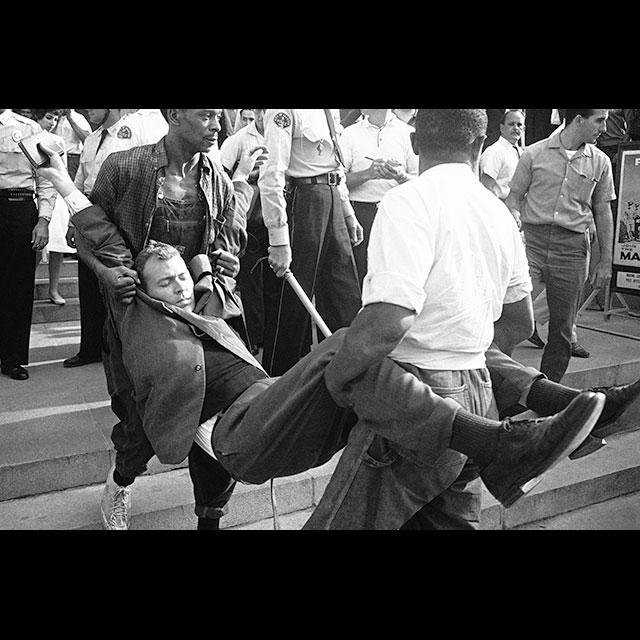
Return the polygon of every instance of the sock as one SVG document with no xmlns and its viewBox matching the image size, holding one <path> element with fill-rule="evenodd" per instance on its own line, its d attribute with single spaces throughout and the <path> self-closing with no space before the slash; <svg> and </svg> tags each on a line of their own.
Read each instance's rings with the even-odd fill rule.
<svg viewBox="0 0 640 640">
<path fill-rule="evenodd" d="M 544 378 L 540 378 L 533 383 L 527 396 L 527 407 L 542 416 L 548 416 L 553 415 L 565 409 L 576 396 L 581 392 Z"/>
<path fill-rule="evenodd" d="M 197 530 L 219 530 L 219 518 L 207 518 L 199 517 L 198 519 Z"/>
<path fill-rule="evenodd" d="M 114 468 L 113 479 L 116 484 L 121 487 L 125 487 L 130 485 L 134 483 L 135 478 L 126 478 L 120 475 L 121 474 Z"/>
<path fill-rule="evenodd" d="M 471 413 L 461 408 L 456 414 L 453 422 L 450 448 L 466 455 L 482 467 L 489 463 L 493 459 L 500 433 L 501 423 Z"/>
</svg>

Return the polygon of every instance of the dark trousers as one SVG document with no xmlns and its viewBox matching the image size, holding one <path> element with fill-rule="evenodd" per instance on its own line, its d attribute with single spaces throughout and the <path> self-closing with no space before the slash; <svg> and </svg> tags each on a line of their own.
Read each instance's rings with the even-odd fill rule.
<svg viewBox="0 0 640 640">
<path fill-rule="evenodd" d="M 276 316 L 280 290 L 280 282 L 263 258 L 267 257 L 269 242 L 267 228 L 262 224 L 248 226 L 248 240 L 246 252 L 240 259 L 240 271 L 236 279 L 242 302 L 251 347 L 259 347 L 264 345 L 265 317 L 272 317 Z"/>
<path fill-rule="evenodd" d="M 100 359 L 102 353 L 103 331 L 107 313 L 100 289 L 98 279 L 92 270 L 79 257 L 78 262 L 78 278 L 80 309 L 81 331 L 81 338 L 79 354 L 82 359 L 95 360 Z"/>
<path fill-rule="evenodd" d="M 368 269 L 367 254 L 368 246 L 372 227 L 378 208 L 378 203 L 362 202 L 352 201 L 351 203 L 354 209 L 357 219 L 363 229 L 363 242 L 353 248 L 354 259 L 355 259 L 360 287 L 362 288 L 363 281 Z"/>
<path fill-rule="evenodd" d="M 228 512 L 228 504 L 236 484 L 234 480 L 221 464 L 201 448 L 198 444 L 194 443 L 188 457 L 188 467 L 193 486 L 195 502 L 195 513 L 199 518 L 218 519 Z"/>
<path fill-rule="evenodd" d="M 555 225 L 539 225 L 523 224 L 529 268 L 533 286 L 532 296 L 534 300 L 546 286 L 549 314 L 549 324 L 548 339 L 542 355 L 540 371 L 553 381 L 560 382 L 567 369 L 571 356 L 571 339 L 580 297 L 586 278 L 587 263 L 589 254 L 588 238 L 585 233 L 577 233 Z"/>
<path fill-rule="evenodd" d="M 287 206 L 292 254 L 291 271 L 309 298 L 315 297 L 317 310 L 331 331 L 348 326 L 360 309 L 361 297 L 353 253 L 337 187 L 325 185 L 297 184 L 287 196 Z M 311 339 L 311 323 L 308 313 L 290 286 L 282 279 L 279 286 L 280 290 L 276 312 L 265 317 L 264 353 L 261 364 L 270 375 L 281 375 L 297 363 L 300 358 L 310 351 Z"/>
<path fill-rule="evenodd" d="M 4 195 L 0 195 L 0 361 L 3 367 L 12 368 L 18 365 L 29 364 L 29 344 L 33 306 L 36 263 L 36 254 L 31 245 L 32 232 L 37 222 L 38 214 L 35 202 L 31 199 L 11 201 Z"/>
</svg>

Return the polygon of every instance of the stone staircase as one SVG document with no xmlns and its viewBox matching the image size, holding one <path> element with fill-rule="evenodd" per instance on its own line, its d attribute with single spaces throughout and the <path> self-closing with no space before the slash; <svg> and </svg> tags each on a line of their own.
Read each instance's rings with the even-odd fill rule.
<svg viewBox="0 0 640 640">
<path fill-rule="evenodd" d="M 63 369 L 61 360 L 77 353 L 80 333 L 75 260 L 64 261 L 62 294 L 68 301 L 62 308 L 47 302 L 47 266 L 39 265 L 35 293 L 40 316 L 32 327 L 30 380 L 22 383 L 0 375 L 0 529 L 21 530 L 100 529 L 99 501 L 103 483 L 114 456 L 110 435 L 115 419 L 110 408 L 102 366 L 98 363 L 72 369 Z M 507 511 L 486 490 L 483 496 L 482 529 L 603 528 L 607 513 L 620 514 L 640 497 L 640 430 L 610 439 L 608 448 L 575 462 L 566 460 L 551 471 L 535 489 Z M 194 529 L 193 495 L 186 465 L 162 465 L 154 457 L 147 473 L 134 484 L 132 529 Z M 592 311 L 585 314 L 595 329 L 581 331 L 581 343 L 593 353 L 589 360 L 573 360 L 564 382 L 579 388 L 632 382 L 640 375 L 640 341 L 601 333 L 598 328 L 604 326 Z M 300 529 L 327 485 L 337 457 L 320 468 L 276 481 L 276 502 L 282 529 Z M 231 501 L 229 514 L 222 521 L 224 529 L 274 529 L 269 484 L 259 486 L 239 485 Z M 625 335 L 639 335 L 637 320 L 614 318 L 606 326 Z M 525 364 L 538 365 L 540 351 L 521 345 L 513 355 Z M 640 518 L 621 519 L 622 527 L 640 528 Z"/>
<path fill-rule="evenodd" d="M 36 274 L 32 323 L 37 324 L 68 321 L 80 319 L 80 313 L 78 293 L 77 259 L 65 258 L 61 266 L 59 289 L 61 295 L 66 301 L 66 305 L 56 305 L 49 300 L 48 293 L 48 264 L 39 263 L 36 269 Z"/>
</svg>

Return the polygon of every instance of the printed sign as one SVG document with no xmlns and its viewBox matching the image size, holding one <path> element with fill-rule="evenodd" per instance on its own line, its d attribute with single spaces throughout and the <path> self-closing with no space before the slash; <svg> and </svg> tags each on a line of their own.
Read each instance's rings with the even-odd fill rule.
<svg viewBox="0 0 640 640">
<path fill-rule="evenodd" d="M 620 146 L 618 158 L 618 198 L 616 202 L 616 210 L 614 232 L 614 243 L 612 264 L 613 274 L 611 290 L 638 294 L 640 290 L 640 145 L 636 143 L 629 143 Z"/>
</svg>

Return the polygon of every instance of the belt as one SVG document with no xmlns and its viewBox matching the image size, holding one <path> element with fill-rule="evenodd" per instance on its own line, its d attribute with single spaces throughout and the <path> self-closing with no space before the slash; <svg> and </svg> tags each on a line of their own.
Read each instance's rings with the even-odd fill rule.
<svg viewBox="0 0 640 640">
<path fill-rule="evenodd" d="M 0 197 L 8 199 L 10 201 L 24 201 L 33 200 L 34 196 L 34 191 L 24 188 L 16 188 L 14 189 L 0 189 Z"/>
<path fill-rule="evenodd" d="M 337 172 L 331 172 L 317 176 L 297 178 L 292 178 L 293 184 L 320 184 L 332 186 L 338 186 L 342 180 L 342 176 Z"/>
</svg>

